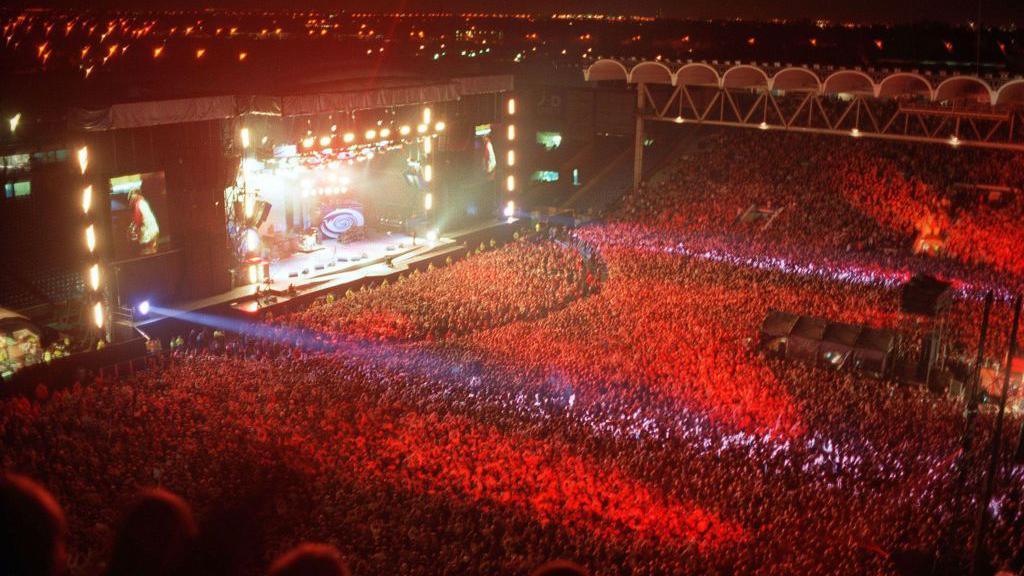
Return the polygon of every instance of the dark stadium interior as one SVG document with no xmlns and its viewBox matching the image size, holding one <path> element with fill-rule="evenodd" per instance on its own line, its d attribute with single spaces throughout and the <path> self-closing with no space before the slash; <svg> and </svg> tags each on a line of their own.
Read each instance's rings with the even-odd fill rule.
<svg viewBox="0 0 1024 576">
<path fill-rule="evenodd" d="M 463 574 L 600 575 L 1024 575 L 1024 357 L 1018 341 L 1024 265 L 1024 13 L 1013 3 L 662 2 L 344 3 L 121 1 L 89 5 L 57 0 L 0 10 L 0 576 Z"/>
</svg>

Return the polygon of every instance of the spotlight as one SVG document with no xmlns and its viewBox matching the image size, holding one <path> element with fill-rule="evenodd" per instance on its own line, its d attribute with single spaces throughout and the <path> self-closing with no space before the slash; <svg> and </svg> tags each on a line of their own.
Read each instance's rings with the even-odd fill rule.
<svg viewBox="0 0 1024 576">
<path fill-rule="evenodd" d="M 417 127 L 417 131 L 419 134 L 423 134 L 427 132 L 428 126 L 425 124 L 419 124 Z"/>
<path fill-rule="evenodd" d="M 9 119 L 10 133 L 14 134 L 18 127 L 20 123 L 21 118 L 21 114 L 18 113 Z"/>
<path fill-rule="evenodd" d="M 427 192 L 424 197 L 424 209 L 428 211 L 432 209 L 433 201 L 433 197 L 432 193 Z"/>
<path fill-rule="evenodd" d="M 83 188 L 82 199 L 82 203 L 83 213 L 88 214 L 91 208 L 92 201 L 93 189 L 91 185 Z"/>
<path fill-rule="evenodd" d="M 148 300 L 144 300 L 138 305 L 137 310 L 141 316 L 147 316 L 150 312 L 150 303 Z"/>
<path fill-rule="evenodd" d="M 89 270 L 89 279 L 90 287 L 95 291 L 99 289 L 100 285 L 100 272 L 98 264 L 93 264 Z"/>
<path fill-rule="evenodd" d="M 401 126 L 399 131 L 401 136 L 407 136 L 411 133 L 411 129 L 409 125 L 405 125 Z"/>
<path fill-rule="evenodd" d="M 77 154 L 77 158 L 80 168 L 82 176 L 85 174 L 88 164 L 88 148 L 83 146 L 82 148 L 78 149 Z"/>
<path fill-rule="evenodd" d="M 391 130 L 388 128 L 382 128 L 379 133 L 379 136 L 383 139 L 387 139 L 391 134 Z"/>
<path fill-rule="evenodd" d="M 446 129 L 446 125 L 444 121 L 440 121 L 436 123 L 434 127 L 436 132 L 442 132 Z"/>
<path fill-rule="evenodd" d="M 354 142 L 355 136 L 353 133 L 349 132 L 345 133 L 343 137 L 343 141 L 347 144 Z"/>
<path fill-rule="evenodd" d="M 251 228 L 246 231 L 245 239 L 246 247 L 247 251 L 251 252 L 255 252 L 259 249 L 260 245 L 260 238 L 258 232 L 254 229 Z"/>
<path fill-rule="evenodd" d="M 250 133 L 248 128 L 242 128 L 240 133 L 241 137 L 241 141 L 243 149 L 248 149 L 250 145 Z"/>
<path fill-rule="evenodd" d="M 91 224 L 86 228 L 85 233 L 86 244 L 90 253 L 94 253 L 96 246 L 96 237 L 94 225 Z"/>
<path fill-rule="evenodd" d="M 372 129 L 366 131 L 364 135 L 366 140 L 372 140 L 376 139 L 377 134 L 376 130 Z"/>
<path fill-rule="evenodd" d="M 96 302 L 93 307 L 93 321 L 97 328 L 103 328 L 104 324 L 104 317 L 105 317 L 103 305 L 101 302 Z"/>
<path fill-rule="evenodd" d="M 324 136 L 323 136 L 319 139 L 319 143 L 321 147 L 328 147 L 331 143 L 331 137 L 326 135 Z"/>
</svg>

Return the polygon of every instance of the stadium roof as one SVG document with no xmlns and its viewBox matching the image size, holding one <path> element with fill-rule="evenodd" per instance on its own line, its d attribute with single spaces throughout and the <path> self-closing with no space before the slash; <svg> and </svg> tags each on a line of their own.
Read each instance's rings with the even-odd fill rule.
<svg viewBox="0 0 1024 576">
<path fill-rule="evenodd" d="M 697 86 L 719 88 L 761 89 L 829 94 L 848 93 L 884 98 L 915 96 L 936 102 L 971 100 L 996 106 L 1009 105 L 1024 105 L 1024 78 L 1011 78 L 1007 75 L 983 77 L 917 71 L 842 69 L 820 66 L 805 67 L 779 64 L 698 62 L 674 63 L 659 61 L 629 61 L 602 59 L 594 62 L 583 72 L 587 81 L 622 81 L 632 83 Z"/>
<path fill-rule="evenodd" d="M 73 110 L 70 118 L 73 128 L 89 131 L 121 129 L 230 118 L 247 114 L 278 116 L 303 116 L 342 111 L 347 112 L 433 103 L 457 100 L 465 96 L 506 92 L 513 88 L 513 80 L 511 75 L 494 75 L 453 78 L 440 81 L 427 80 L 369 84 L 362 82 L 335 83 L 318 85 L 319 90 L 280 96 L 222 95 L 122 103 L 95 108 Z"/>
</svg>

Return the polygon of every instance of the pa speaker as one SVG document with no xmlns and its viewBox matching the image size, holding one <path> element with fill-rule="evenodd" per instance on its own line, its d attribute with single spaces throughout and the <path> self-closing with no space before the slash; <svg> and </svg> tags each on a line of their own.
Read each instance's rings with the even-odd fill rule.
<svg viewBox="0 0 1024 576">
<path fill-rule="evenodd" d="M 952 302 L 953 293 L 950 283 L 942 281 L 928 275 L 918 274 L 903 286 L 901 297 L 901 308 L 903 312 L 933 317 L 942 313 Z"/>
</svg>

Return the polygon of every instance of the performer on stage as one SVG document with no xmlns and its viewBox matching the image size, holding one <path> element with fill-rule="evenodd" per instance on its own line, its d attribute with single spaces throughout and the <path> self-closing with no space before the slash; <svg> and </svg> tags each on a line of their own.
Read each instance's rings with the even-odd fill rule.
<svg viewBox="0 0 1024 576">
<path fill-rule="evenodd" d="M 160 230 L 157 220 L 148 202 L 143 195 L 136 191 L 131 191 L 128 196 L 129 204 L 132 210 L 132 219 L 129 229 L 130 239 L 140 247 L 140 253 L 145 255 L 157 253 Z"/>
</svg>

